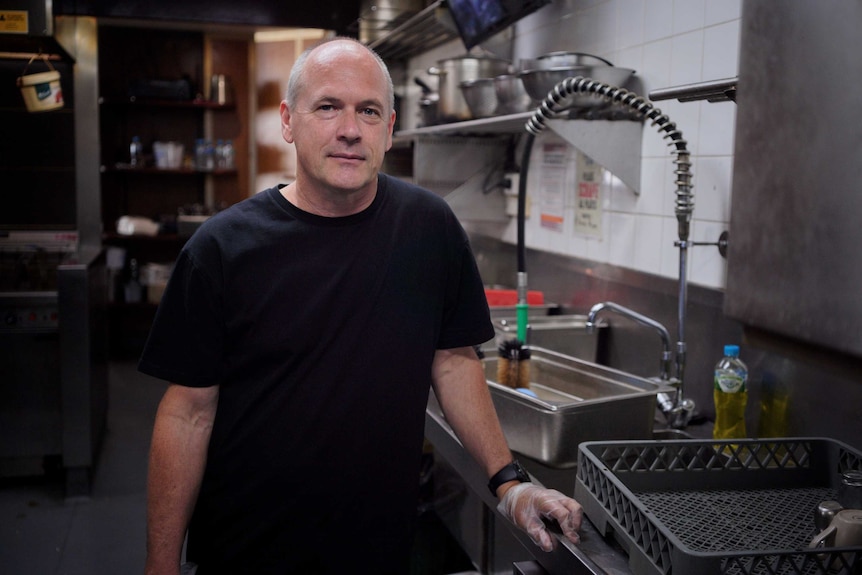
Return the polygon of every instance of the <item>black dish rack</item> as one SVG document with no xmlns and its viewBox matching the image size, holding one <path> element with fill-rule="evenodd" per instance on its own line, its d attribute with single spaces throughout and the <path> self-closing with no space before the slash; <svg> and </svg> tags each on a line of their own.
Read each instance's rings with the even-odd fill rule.
<svg viewBox="0 0 862 575">
<path fill-rule="evenodd" d="M 862 547 L 808 549 L 808 545 L 816 533 L 813 510 L 820 501 L 836 499 L 842 472 L 862 469 L 862 455 L 845 444 L 825 438 L 782 438 L 753 440 L 599 441 L 580 444 L 575 496 L 598 531 L 604 535 L 612 534 L 629 555 L 629 564 L 635 575 L 724 574 L 804 575 L 821 573 L 862 574 Z"/>
</svg>

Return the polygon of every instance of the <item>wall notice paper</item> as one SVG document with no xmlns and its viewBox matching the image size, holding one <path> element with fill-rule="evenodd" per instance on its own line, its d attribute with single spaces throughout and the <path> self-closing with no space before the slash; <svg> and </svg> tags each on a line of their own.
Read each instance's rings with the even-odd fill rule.
<svg viewBox="0 0 862 575">
<path fill-rule="evenodd" d="M 542 145 L 541 152 L 539 192 L 540 216 L 540 226 L 556 232 L 563 232 L 566 183 L 566 173 L 568 154 L 568 147 L 565 142 L 557 141 L 547 141 Z"/>
<path fill-rule="evenodd" d="M 577 165 L 574 232 L 578 234 L 601 237 L 602 207 L 601 196 L 603 175 L 604 169 L 587 156 L 579 152 Z"/>
</svg>

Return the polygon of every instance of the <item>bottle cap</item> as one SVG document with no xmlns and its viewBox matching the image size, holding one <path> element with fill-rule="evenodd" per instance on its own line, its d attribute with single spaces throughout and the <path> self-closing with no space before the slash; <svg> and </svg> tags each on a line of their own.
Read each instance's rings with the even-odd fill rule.
<svg viewBox="0 0 862 575">
<path fill-rule="evenodd" d="M 725 345 L 724 350 L 724 356 L 738 357 L 739 353 L 739 345 Z"/>
</svg>

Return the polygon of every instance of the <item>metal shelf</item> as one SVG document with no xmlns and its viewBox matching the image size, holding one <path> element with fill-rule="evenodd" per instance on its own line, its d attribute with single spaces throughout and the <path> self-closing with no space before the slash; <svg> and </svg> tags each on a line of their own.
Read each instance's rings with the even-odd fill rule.
<svg viewBox="0 0 862 575">
<path fill-rule="evenodd" d="M 397 138 L 430 135 L 461 135 L 486 134 L 515 133 L 525 131 L 526 122 L 531 118 L 534 112 L 530 111 L 514 114 L 477 119 L 404 130 L 397 131 L 395 135 Z"/>
<path fill-rule="evenodd" d="M 639 120 L 607 120 L 569 119 L 563 117 L 547 121 L 548 128 L 609 170 L 637 195 L 640 191 L 641 150 L 643 122 Z M 463 136 L 513 134 L 525 131 L 525 125 L 534 112 L 523 112 L 515 114 L 438 125 L 400 131 L 395 134 L 396 139 L 402 142 L 408 140 L 423 141 L 426 137 L 441 136 Z M 452 138 L 453 147 L 458 138 Z"/>
<path fill-rule="evenodd" d="M 736 101 L 736 96 L 738 77 L 724 79 L 653 90 L 649 95 L 649 99 L 653 101 L 676 99 L 680 102 L 685 102 L 705 100 L 711 103 L 727 101 Z"/>
<path fill-rule="evenodd" d="M 404 13 L 396 19 L 386 22 L 373 21 L 375 31 L 388 31 L 385 35 L 368 42 L 368 46 L 376 51 L 383 59 L 390 60 L 406 59 L 417 54 L 425 52 L 453 39 L 458 37 L 457 31 L 452 22 L 445 4 L 444 0 L 438 0 L 417 13 Z"/>
</svg>

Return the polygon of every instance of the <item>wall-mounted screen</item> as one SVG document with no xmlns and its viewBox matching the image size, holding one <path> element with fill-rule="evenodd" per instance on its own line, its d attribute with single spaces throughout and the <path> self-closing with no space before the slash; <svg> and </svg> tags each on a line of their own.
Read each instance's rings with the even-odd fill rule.
<svg viewBox="0 0 862 575">
<path fill-rule="evenodd" d="M 552 0 L 447 0 L 447 5 L 458 28 L 462 41 L 468 50 L 524 17 L 549 3 Z"/>
</svg>

